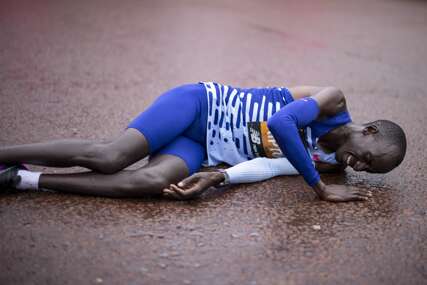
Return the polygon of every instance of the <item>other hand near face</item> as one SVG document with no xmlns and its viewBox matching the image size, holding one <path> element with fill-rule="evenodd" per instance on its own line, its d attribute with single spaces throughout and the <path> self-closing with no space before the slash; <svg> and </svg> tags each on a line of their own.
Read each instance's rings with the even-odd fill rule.
<svg viewBox="0 0 427 285">
<path fill-rule="evenodd" d="M 335 202 L 361 201 L 365 201 L 372 197 L 372 192 L 366 189 L 360 188 L 353 186 L 330 184 L 332 185 L 325 185 L 325 188 L 319 193 L 318 193 L 321 199 L 326 201 Z"/>
<path fill-rule="evenodd" d="M 193 199 L 199 196 L 211 186 L 216 186 L 224 180 L 224 175 L 219 172 L 198 172 L 186 178 L 180 182 L 176 185 L 172 184 L 167 188 L 163 190 L 163 196 L 167 198 L 179 200 L 186 200 Z"/>
</svg>

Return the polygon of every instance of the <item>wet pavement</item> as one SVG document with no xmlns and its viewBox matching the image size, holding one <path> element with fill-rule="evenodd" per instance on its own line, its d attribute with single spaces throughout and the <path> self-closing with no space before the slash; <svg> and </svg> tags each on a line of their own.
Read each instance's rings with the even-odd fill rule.
<svg viewBox="0 0 427 285">
<path fill-rule="evenodd" d="M 408 154 L 399 168 L 385 175 L 364 174 L 347 171 L 345 177 L 326 175 L 325 181 L 370 187 L 375 194 L 369 202 L 338 204 L 319 201 L 299 177 L 282 177 L 260 183 L 210 191 L 197 201 L 177 202 L 154 199 L 122 200 L 74 196 L 54 193 L 18 193 L 10 190 L 0 195 L 0 284 L 427 284 L 427 194 L 426 187 L 427 55 L 427 2 L 390 0 L 376 1 L 164 1 L 31 1 L 1 0 L 0 5 L 0 145 L 34 142 L 67 137 L 105 139 L 116 135 L 161 92 L 181 83 L 211 80 L 238 86 L 310 85 L 336 85 L 345 92 L 354 121 L 361 122 L 382 118 L 398 121 L 408 133 Z M 52 173 L 65 170 L 49 169 Z"/>
</svg>

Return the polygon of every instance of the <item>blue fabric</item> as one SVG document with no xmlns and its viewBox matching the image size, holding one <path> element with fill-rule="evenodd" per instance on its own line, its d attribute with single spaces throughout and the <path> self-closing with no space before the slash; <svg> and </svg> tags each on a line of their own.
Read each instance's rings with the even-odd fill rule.
<svg viewBox="0 0 427 285">
<path fill-rule="evenodd" d="M 144 111 L 128 125 L 128 128 L 133 128 L 138 130 L 144 135 L 148 142 L 150 153 L 155 152 L 173 140 L 179 135 L 183 135 L 198 142 L 204 146 L 206 140 L 207 102 L 205 87 L 201 84 L 188 84 L 177 87 L 166 92 L 160 96 Z"/>
<path fill-rule="evenodd" d="M 205 158 L 206 153 L 204 145 L 203 145 L 185 136 L 179 136 L 171 142 L 152 155 L 163 154 L 173 155 L 179 157 L 184 160 L 186 164 L 189 171 L 189 175 L 191 175 L 199 170 Z"/>
<path fill-rule="evenodd" d="M 214 166 L 223 162 L 232 165 L 254 158 L 261 154 L 261 144 L 257 143 L 255 136 L 259 136 L 259 133 L 250 135 L 251 129 L 260 127 L 258 122 L 264 122 L 285 105 L 293 101 L 292 95 L 287 88 L 283 87 L 249 88 L 240 88 L 213 82 L 202 82 L 205 86 L 208 100 L 207 139 L 207 148 L 208 158 L 207 165 Z"/>
<path fill-rule="evenodd" d="M 327 133 L 333 129 L 337 127 L 348 123 L 352 121 L 350 114 L 346 111 L 343 111 L 333 116 L 329 117 L 328 117 L 322 120 L 316 120 L 309 124 L 309 128 L 310 126 L 312 131 L 313 142 L 315 142 L 315 138 L 319 138 Z"/>
<path fill-rule="evenodd" d="M 188 84 L 177 87 L 166 92 L 160 96 L 143 112 L 128 125 L 128 128 L 134 128 L 141 132 L 148 141 L 150 155 L 154 155 L 158 153 L 176 155 L 184 159 L 191 173 L 198 170 L 201 167 L 200 156 L 206 157 L 206 141 L 207 109 L 208 107 L 205 87 L 201 84 Z"/>
<path fill-rule="evenodd" d="M 311 98 L 303 98 L 288 104 L 272 116 L 268 121 L 268 126 L 276 141 L 284 154 L 292 164 L 304 178 L 307 183 L 312 187 L 320 181 L 320 177 L 314 166 L 310 157 L 299 135 L 298 129 L 306 127 L 316 119 L 320 111 L 317 102 Z"/>
</svg>

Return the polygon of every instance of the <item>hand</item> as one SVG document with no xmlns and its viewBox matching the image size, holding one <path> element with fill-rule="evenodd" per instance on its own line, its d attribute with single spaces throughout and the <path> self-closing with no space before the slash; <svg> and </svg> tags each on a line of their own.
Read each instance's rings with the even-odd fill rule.
<svg viewBox="0 0 427 285">
<path fill-rule="evenodd" d="M 167 188 L 163 190 L 163 196 L 169 198 L 180 200 L 185 200 L 192 199 L 202 194 L 206 190 L 210 187 L 217 185 L 224 180 L 224 174 L 217 172 L 198 172 L 186 178 L 177 184 L 179 185 L 172 184 Z"/>
<path fill-rule="evenodd" d="M 333 185 L 324 185 L 323 190 L 318 193 L 321 199 L 326 201 L 335 202 L 359 201 L 363 201 L 367 200 L 372 196 L 372 192 L 368 190 L 360 188 L 354 186 L 340 185 L 331 184 Z"/>
</svg>

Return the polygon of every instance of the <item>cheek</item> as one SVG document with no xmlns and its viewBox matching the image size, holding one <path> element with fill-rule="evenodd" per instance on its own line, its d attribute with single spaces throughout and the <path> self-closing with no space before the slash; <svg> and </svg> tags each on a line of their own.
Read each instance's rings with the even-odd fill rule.
<svg viewBox="0 0 427 285">
<path fill-rule="evenodd" d="M 391 161 L 382 159 L 374 159 L 371 163 L 371 168 L 373 173 L 384 173 L 388 172 L 392 169 L 394 168 Z"/>
</svg>

